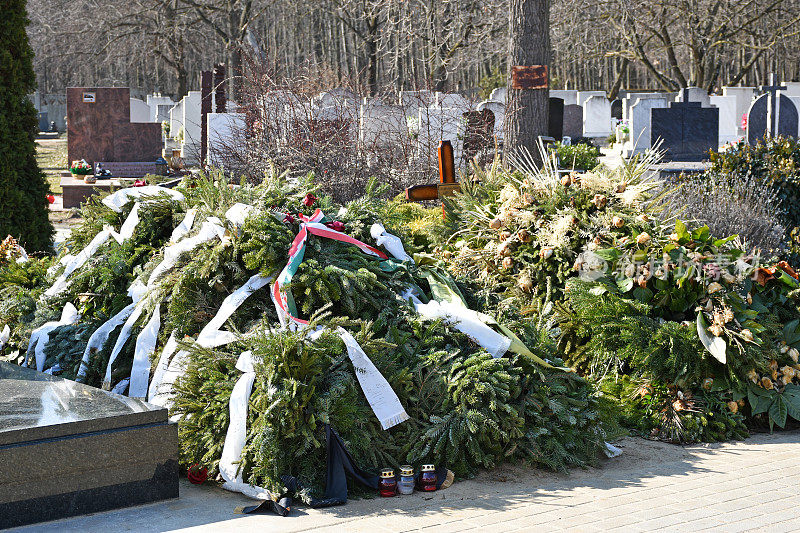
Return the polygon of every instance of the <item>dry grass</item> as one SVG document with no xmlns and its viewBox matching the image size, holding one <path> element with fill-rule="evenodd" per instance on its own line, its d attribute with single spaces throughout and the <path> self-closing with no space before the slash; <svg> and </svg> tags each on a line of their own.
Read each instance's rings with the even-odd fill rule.
<svg viewBox="0 0 800 533">
<path fill-rule="evenodd" d="M 67 156 L 67 144 L 66 137 L 64 136 L 56 140 L 37 140 L 37 161 L 39 166 L 44 173 L 49 184 L 50 190 L 53 194 L 61 194 L 62 190 L 60 184 L 61 172 L 67 169 L 68 165 Z"/>
</svg>

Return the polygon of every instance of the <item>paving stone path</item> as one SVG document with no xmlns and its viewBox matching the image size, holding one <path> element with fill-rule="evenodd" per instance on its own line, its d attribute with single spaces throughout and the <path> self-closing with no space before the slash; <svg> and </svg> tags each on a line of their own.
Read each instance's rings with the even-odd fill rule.
<svg viewBox="0 0 800 533">
<path fill-rule="evenodd" d="M 507 465 L 482 473 L 474 479 L 461 481 L 445 491 L 423 495 L 353 501 L 342 507 L 318 510 L 299 507 L 286 519 L 271 515 L 246 516 L 234 515 L 233 508 L 251 501 L 211 485 L 197 487 L 183 481 L 179 500 L 48 523 L 16 531 L 210 531 L 329 532 L 355 531 L 374 532 L 419 530 L 440 533 L 459 531 L 649 531 L 800 531 L 800 497 L 800 431 L 760 434 L 742 442 L 682 447 L 630 438 L 618 443 L 625 451 L 621 457 L 604 461 L 599 467 L 556 474 Z"/>
</svg>

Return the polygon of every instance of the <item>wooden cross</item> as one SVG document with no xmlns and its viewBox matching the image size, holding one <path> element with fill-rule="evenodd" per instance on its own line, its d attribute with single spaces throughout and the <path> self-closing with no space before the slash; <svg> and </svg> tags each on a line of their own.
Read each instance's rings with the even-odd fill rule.
<svg viewBox="0 0 800 533">
<path fill-rule="evenodd" d="M 780 99 L 778 96 L 778 91 L 786 90 L 787 86 L 782 86 L 777 83 L 777 77 L 773 72 L 770 76 L 770 85 L 760 86 L 761 91 L 770 93 L 767 103 L 767 136 L 773 136 L 778 132 L 780 111 Z"/>
<path fill-rule="evenodd" d="M 438 154 L 440 181 L 440 184 L 432 184 L 418 185 L 407 188 L 405 192 L 407 201 L 422 201 L 438 199 L 453 195 L 455 192 L 460 190 L 460 185 L 456 182 L 455 177 L 454 152 L 450 141 L 446 140 L 442 140 L 439 145 L 438 150 Z M 443 217 L 445 216 L 444 205 L 443 207 Z"/>
</svg>

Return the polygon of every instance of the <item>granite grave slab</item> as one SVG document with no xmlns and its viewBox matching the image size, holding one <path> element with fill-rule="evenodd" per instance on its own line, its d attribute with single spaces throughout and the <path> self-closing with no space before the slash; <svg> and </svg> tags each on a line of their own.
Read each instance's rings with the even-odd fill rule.
<svg viewBox="0 0 800 533">
<path fill-rule="evenodd" d="M 156 160 L 161 154 L 162 146 L 162 136 L 161 125 L 157 123 L 131 123 L 131 103 L 130 92 L 128 88 L 71 87 L 67 89 L 68 161 L 84 159 L 91 164 L 100 161 L 118 161 L 123 162 Z"/>
<path fill-rule="evenodd" d="M 558 141 L 561 141 L 563 137 L 564 111 L 564 99 L 557 97 L 549 97 L 548 130 L 549 136 Z"/>
<path fill-rule="evenodd" d="M 765 137 L 768 133 L 767 129 L 768 119 L 768 100 L 772 96 L 768 93 L 760 96 L 754 101 L 749 110 L 747 124 L 747 139 L 749 144 L 754 144 Z M 796 137 L 798 134 L 798 111 L 792 100 L 784 94 L 780 94 L 779 99 L 779 108 L 777 111 L 777 126 L 775 134 Z"/>
<path fill-rule="evenodd" d="M 701 102 L 685 99 L 684 101 L 671 103 L 669 108 L 655 108 L 651 110 L 651 148 L 657 147 L 665 152 L 664 161 L 701 161 L 708 158 L 710 149 L 716 151 L 719 147 L 719 108 L 703 107 Z"/>
<path fill-rule="evenodd" d="M 103 391 L 99 389 L 0 361 L 0 528 L 13 527 L 178 497 L 177 425 L 168 421 L 166 410 L 148 403 Z"/>
<path fill-rule="evenodd" d="M 567 136 L 576 139 L 583 136 L 583 106 L 572 104 L 564 105 L 563 116 L 563 136 Z"/>
</svg>

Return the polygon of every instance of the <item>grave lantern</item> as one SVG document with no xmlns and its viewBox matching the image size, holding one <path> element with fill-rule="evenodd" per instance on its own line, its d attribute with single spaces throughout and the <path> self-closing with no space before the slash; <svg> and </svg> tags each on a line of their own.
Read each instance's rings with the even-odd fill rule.
<svg viewBox="0 0 800 533">
<path fill-rule="evenodd" d="M 156 174 L 163 176 L 167 174 L 167 161 L 162 157 L 158 157 L 155 162 L 156 166 Z"/>
</svg>

